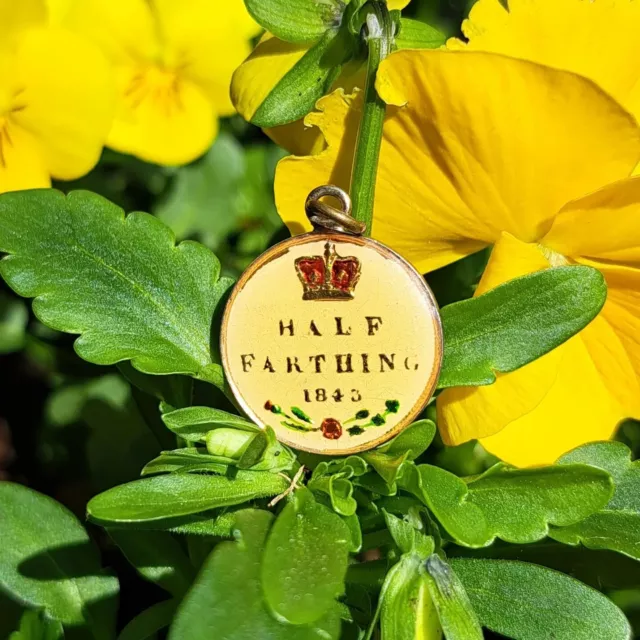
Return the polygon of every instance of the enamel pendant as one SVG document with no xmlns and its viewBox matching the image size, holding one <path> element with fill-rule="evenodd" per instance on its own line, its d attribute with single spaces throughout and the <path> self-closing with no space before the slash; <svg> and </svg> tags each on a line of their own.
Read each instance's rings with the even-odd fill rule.
<svg viewBox="0 0 640 640">
<path fill-rule="evenodd" d="M 368 450 L 396 435 L 419 415 L 434 392 L 442 360 L 442 330 L 436 300 L 421 275 L 406 261 L 383 244 L 362 236 L 363 225 L 350 217 L 350 201 L 346 193 L 334 186 L 315 189 L 307 200 L 306 211 L 315 231 L 283 241 L 267 251 L 251 264 L 235 286 L 225 310 L 221 338 L 222 362 L 231 388 L 240 406 L 256 424 L 272 426 L 281 442 L 300 450 L 335 456 Z M 320 201 L 328 195 L 340 200 L 342 211 Z"/>
</svg>

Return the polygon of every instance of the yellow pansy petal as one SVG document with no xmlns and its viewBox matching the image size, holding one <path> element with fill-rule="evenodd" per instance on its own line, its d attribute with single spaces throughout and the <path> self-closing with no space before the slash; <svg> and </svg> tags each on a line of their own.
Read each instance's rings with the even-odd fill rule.
<svg viewBox="0 0 640 640">
<path fill-rule="evenodd" d="M 120 67 L 117 71 L 117 87 L 119 98 L 115 119 L 107 141 L 108 146 L 122 152 L 132 154 L 149 162 L 165 165 L 177 165 L 191 162 L 200 156 L 211 146 L 217 131 L 217 119 L 212 104 L 195 84 L 177 78 L 174 74 L 161 71 L 154 67 L 144 67 L 140 69 Z"/>
<path fill-rule="evenodd" d="M 409 4 L 411 0 L 387 0 L 387 5 L 389 10 L 400 10 L 405 8 Z"/>
<path fill-rule="evenodd" d="M 247 10 L 242 0 L 228 0 L 223 3 L 206 0 L 153 0 L 154 15 L 159 23 L 165 45 L 164 62 L 166 66 L 179 70 L 181 76 L 197 83 L 213 102 L 217 113 L 221 115 L 231 115 L 234 111 L 229 95 L 229 87 L 233 73 L 248 55 L 251 49 L 246 33 Z"/>
<path fill-rule="evenodd" d="M 43 158 L 42 150 L 36 139 L 29 133 L 21 129 L 14 124 L 0 119 L 0 193 L 25 189 L 50 187 L 49 173 Z"/>
<path fill-rule="evenodd" d="M 296 44 L 287 43 L 270 34 L 265 34 L 254 50 L 244 63 L 234 72 L 231 84 L 231 99 L 236 109 L 245 120 L 250 121 L 260 106 L 273 89 L 284 76 L 304 55 L 308 50 L 308 46 Z"/>
<path fill-rule="evenodd" d="M 496 240 L 504 230 L 526 241 L 535 241 L 546 231 L 554 214 L 568 201 L 629 174 L 640 156 L 640 133 L 632 118 L 593 84 L 575 75 L 492 54 L 438 51 L 400 51 L 387 58 L 378 72 L 378 90 L 386 101 L 406 106 L 387 109 L 378 175 L 373 230 L 374 237 L 393 247 L 422 271 L 434 269 L 473 252 Z M 303 220 L 304 202 L 310 187 L 329 182 L 347 187 L 353 155 L 353 143 L 359 123 L 359 101 L 350 111 L 340 95 L 320 101 L 321 114 L 315 118 L 329 143 L 324 153 L 307 158 L 287 158 L 280 163 L 275 186 L 279 213 L 288 224 Z"/>
<path fill-rule="evenodd" d="M 152 4 L 144 0 L 72 0 L 63 18 L 64 25 L 83 35 L 99 45 L 112 62 L 119 64 L 129 64 L 133 61 L 139 62 L 143 60 L 160 59 L 162 54 L 160 39 L 159 23 L 154 18 L 151 8 Z"/>
<path fill-rule="evenodd" d="M 44 0 L 0 0 L 0 46 L 4 47 L 10 41 L 24 29 L 46 23 L 47 19 L 47 7 Z"/>
<path fill-rule="evenodd" d="M 535 409 L 548 392 L 557 375 L 559 355 L 556 350 L 514 372 L 507 374 L 498 374 L 494 384 L 483 387 L 456 387 L 445 390 L 438 396 L 437 403 L 439 429 L 446 444 L 455 445 L 474 439 L 492 435 L 502 430 L 516 417 L 524 415 Z M 549 263 L 536 245 L 523 243 L 509 234 L 504 234 L 495 246 L 476 293 L 480 295 L 502 283 L 525 274 L 549 267 Z"/>
<path fill-rule="evenodd" d="M 16 124 L 32 134 L 40 143 L 45 163 L 51 175 L 61 179 L 75 179 L 89 171 L 98 161 L 113 115 L 113 81 L 110 68 L 101 52 L 89 42 L 65 30 L 50 28 L 45 30 L 35 29 L 25 32 L 16 51 L 15 74 L 24 89 L 17 95 L 11 118 Z"/>
<path fill-rule="evenodd" d="M 504 8 L 502 0 L 479 0 L 471 10 L 469 18 L 463 25 L 463 30 L 469 41 L 469 49 L 500 53 L 575 72 L 593 80 L 640 118 L 640 40 L 637 36 L 640 25 L 640 3 L 634 0 L 509 0 L 509 12 Z M 610 33 L 610 38 L 601 36 Z"/>
<path fill-rule="evenodd" d="M 609 439 L 613 434 L 619 422 L 626 417 L 626 413 L 609 391 L 599 366 L 603 361 L 596 362 L 582 334 L 587 334 L 590 342 L 601 342 L 608 336 L 606 324 L 601 336 L 602 324 L 597 319 L 580 334 L 556 349 L 559 360 L 557 375 L 549 391 L 533 410 L 521 416 L 515 416 L 512 422 L 496 435 L 481 439 L 482 445 L 490 452 L 509 463 L 519 466 L 531 466 L 552 463 L 561 455 L 586 442 Z M 608 353 L 607 358 L 614 357 Z"/>
<path fill-rule="evenodd" d="M 561 254 L 577 257 L 582 256 L 594 259 L 640 265 L 640 176 L 615 183 L 565 206 L 555 220 L 551 229 L 541 242 Z"/>
<path fill-rule="evenodd" d="M 576 336 L 550 353 L 512 373 L 499 375 L 495 385 L 473 388 L 455 388 L 447 390 L 438 397 L 439 427 L 446 443 L 457 444 L 477 437 L 492 454 L 512 464 L 526 466 L 550 463 L 567 451 L 586 442 L 610 438 L 620 420 L 634 414 L 640 395 L 636 376 L 621 340 L 607 318 L 608 302 L 602 314 Z M 497 243 L 482 280 L 478 293 L 526 272 L 538 270 L 547 263 L 539 246 L 521 243 L 506 234 Z"/>
</svg>

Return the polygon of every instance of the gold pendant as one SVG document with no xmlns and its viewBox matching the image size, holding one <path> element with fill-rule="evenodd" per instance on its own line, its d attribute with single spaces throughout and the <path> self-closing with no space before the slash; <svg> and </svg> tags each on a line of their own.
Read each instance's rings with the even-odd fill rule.
<svg viewBox="0 0 640 640">
<path fill-rule="evenodd" d="M 409 263 L 385 245 L 360 235 L 364 226 L 350 216 L 350 199 L 341 189 L 327 186 L 312 191 L 305 207 L 314 228 L 312 232 L 283 241 L 265 252 L 248 267 L 234 288 L 224 314 L 221 337 L 222 362 L 233 394 L 246 414 L 259 425 L 273 427 L 280 441 L 297 449 L 325 455 L 343 455 L 371 449 L 398 434 L 420 414 L 435 390 L 442 359 L 442 331 L 437 304 L 425 280 Z M 342 212 L 320 201 L 325 195 L 339 199 L 342 205 Z"/>
</svg>

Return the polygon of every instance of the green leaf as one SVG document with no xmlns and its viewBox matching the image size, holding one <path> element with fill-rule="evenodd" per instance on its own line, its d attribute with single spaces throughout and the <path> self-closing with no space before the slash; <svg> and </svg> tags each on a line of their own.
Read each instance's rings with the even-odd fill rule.
<svg viewBox="0 0 640 640">
<path fill-rule="evenodd" d="M 515 640 L 573 640 L 627 640 L 632 637 L 630 626 L 621 611 L 604 595 L 561 573 L 534 565 L 519 562 L 495 560 L 451 559 L 451 566 L 463 584 L 482 625 L 493 631 Z"/>
<path fill-rule="evenodd" d="M 61 640 L 64 636 L 63 628 L 59 622 L 48 619 L 43 615 L 42 611 L 34 610 L 26 610 L 20 619 L 20 628 L 9 636 L 9 640 Z"/>
<path fill-rule="evenodd" d="M 218 456 L 211 456 L 199 449 L 193 448 L 184 448 L 175 450 L 162 452 L 158 457 L 152 460 L 143 468 L 141 475 L 145 476 L 162 473 L 172 473 L 176 472 L 185 473 L 200 473 L 205 472 L 223 475 L 227 473 L 230 465 L 235 462 L 231 459 Z"/>
<path fill-rule="evenodd" d="M 107 524 L 114 523 L 131 523 L 158 520 L 198 513 L 220 507 L 240 504 L 258 498 L 272 496 L 283 492 L 290 485 L 285 479 L 277 475 L 266 472 L 238 471 L 234 477 L 181 474 L 174 474 L 146 478 L 113 488 L 93 498 L 87 505 L 88 516 L 95 522 Z"/>
<path fill-rule="evenodd" d="M 594 268 L 583 266 L 568 266 L 547 269 L 512 280 L 476 298 L 462 301 L 444 307 L 441 313 L 444 335 L 444 355 L 439 387 L 487 385 L 495 382 L 497 372 L 507 373 L 519 368 L 547 353 L 564 342 L 583 328 L 598 314 L 606 299 L 606 284 L 601 273 Z"/>
<path fill-rule="evenodd" d="M 340 619 L 335 609 L 329 612 L 323 619 L 312 625 L 293 626 L 281 623 L 271 616 L 264 604 L 260 579 L 260 564 L 268 532 L 273 520 L 273 515 L 267 511 L 245 510 L 237 513 L 236 542 L 223 542 L 216 547 L 205 563 L 191 590 L 181 604 L 170 631 L 168 640 L 210 640 L 214 637 L 229 640 L 337 640 L 340 630 Z"/>
<path fill-rule="evenodd" d="M 480 508 L 484 514 L 492 541 L 494 536 L 513 543 L 531 543 L 546 537 L 549 531 L 549 524 L 564 526 L 578 522 L 606 505 L 613 492 L 613 483 L 608 473 L 583 464 L 523 469 L 511 469 L 502 464 L 497 464 L 479 477 L 468 483 L 468 502 Z"/>
<path fill-rule="evenodd" d="M 0 589 L 29 607 L 42 608 L 48 616 L 70 626 L 87 626 L 95 640 L 107 640 L 113 636 L 118 583 L 116 578 L 102 574 L 99 556 L 82 525 L 68 510 L 50 498 L 17 484 L 3 481 L 0 485 L 0 502 L 2 509 L 0 520 Z"/>
<path fill-rule="evenodd" d="M 381 640 L 439 640 L 442 636 L 441 626 L 436 609 L 428 591 L 428 586 L 421 567 L 422 561 L 416 554 L 405 554 L 388 572 L 381 590 L 380 599 Z"/>
<path fill-rule="evenodd" d="M 125 217 L 121 209 L 97 195 L 86 192 L 72 192 L 66 197 L 55 189 L 4 193 L 0 199 L 0 250 L 10 254 L 0 262 L 0 274 L 19 295 L 34 297 L 33 310 L 42 323 L 60 331 L 81 334 L 75 343 L 76 352 L 91 363 L 107 365 L 130 359 L 134 367 L 145 373 L 160 374 L 183 373 L 223 386 L 224 380 L 216 345 L 212 345 L 210 335 L 214 313 L 232 282 L 220 276 L 220 264 L 211 252 L 197 243 L 185 242 L 176 247 L 172 232 L 156 218 L 142 212 Z"/>
<path fill-rule="evenodd" d="M 327 93 L 340 72 L 341 66 L 347 55 L 344 50 L 343 37 L 336 30 L 328 30 L 283 77 L 260 105 L 251 119 L 252 124 L 265 128 L 277 126 L 298 120 L 310 112 L 314 107 L 317 100 Z"/>
<path fill-rule="evenodd" d="M 386 454 L 379 451 L 369 451 L 361 454 L 368 464 L 370 464 L 373 468 L 391 488 L 395 483 L 403 463 L 407 460 L 409 453 L 408 451 L 394 455 Z"/>
<path fill-rule="evenodd" d="M 415 552 L 421 559 L 425 559 L 431 555 L 435 550 L 435 546 L 433 538 L 425 535 L 416 529 L 408 519 L 401 519 L 383 510 L 385 522 L 392 536 L 394 541 L 402 553 L 410 553 Z"/>
<path fill-rule="evenodd" d="M 408 452 L 407 459 L 412 461 L 419 457 L 431 445 L 436 433 L 436 428 L 435 423 L 431 420 L 426 419 L 415 422 L 390 441 L 376 450 L 391 456 L 395 456 Z"/>
<path fill-rule="evenodd" d="M 400 481 L 401 486 L 412 493 L 428 507 L 446 530 L 452 537 L 465 545 L 473 547 L 481 547 L 486 545 L 492 538 L 482 510 L 476 505 L 469 502 L 467 486 L 460 478 L 440 468 L 429 465 L 409 466 Z"/>
<path fill-rule="evenodd" d="M 29 316 L 27 309 L 22 301 L 0 290 L 0 354 L 8 353 L 16 351 L 22 348 L 24 344 L 26 328 Z"/>
<path fill-rule="evenodd" d="M 353 486 L 350 481 L 337 475 L 331 475 L 329 476 L 322 476 L 309 482 L 308 486 L 312 491 L 324 493 L 330 497 L 331 505 L 334 510 L 339 514 L 345 516 L 351 516 L 355 514 L 357 507 L 357 503 L 353 496 Z"/>
<path fill-rule="evenodd" d="M 447 38 L 446 35 L 437 29 L 423 22 L 406 18 L 400 18 L 400 28 L 394 40 L 397 49 L 430 49 L 437 48 L 445 44 Z"/>
<path fill-rule="evenodd" d="M 146 609 L 129 622 L 118 636 L 118 640 L 145 640 L 156 637 L 155 634 L 169 625 L 177 608 L 179 601 L 171 599 L 157 603 Z"/>
<path fill-rule="evenodd" d="M 340 517 L 321 504 L 317 503 L 308 489 L 299 489 L 279 515 L 269 535 L 262 563 L 262 586 L 266 601 L 277 617 L 295 625 L 308 624 L 318 620 L 335 606 L 335 599 L 344 592 L 344 582 L 348 561 L 348 552 L 351 541 L 350 532 Z"/>
<path fill-rule="evenodd" d="M 325 0 L 321 2 L 305 0 L 245 0 L 245 4 L 250 14 L 263 28 L 282 40 L 288 42 L 301 44 L 313 42 L 321 37 L 328 29 L 340 25 L 344 4 L 338 0 Z"/>
<path fill-rule="evenodd" d="M 631 452 L 624 444 L 616 442 L 585 444 L 559 459 L 560 464 L 569 464 L 580 463 L 592 465 L 610 473 L 614 480 L 615 492 L 609 503 L 596 513 L 579 522 L 561 529 L 552 529 L 550 535 L 555 539 L 566 544 L 582 544 L 591 549 L 610 549 L 640 560 L 640 461 L 631 462 Z"/>
<path fill-rule="evenodd" d="M 192 442 L 204 442 L 208 433 L 214 429 L 224 427 L 233 428 L 255 433 L 260 428 L 245 418 L 216 409 L 205 407 L 188 407 L 163 414 L 163 419 L 168 429 L 185 440 Z"/>
<path fill-rule="evenodd" d="M 129 562 L 144 579 L 157 584 L 174 596 L 181 597 L 189 588 L 195 576 L 195 572 L 189 559 L 176 539 L 169 533 L 162 531 L 139 531 L 127 529 L 109 529 L 109 534 L 118 546 Z"/>
<path fill-rule="evenodd" d="M 449 565 L 434 553 L 428 559 L 425 564 L 428 590 L 437 610 L 440 622 L 447 640 L 483 640 L 484 636 L 476 614 L 470 602 L 464 587 Z"/>
</svg>

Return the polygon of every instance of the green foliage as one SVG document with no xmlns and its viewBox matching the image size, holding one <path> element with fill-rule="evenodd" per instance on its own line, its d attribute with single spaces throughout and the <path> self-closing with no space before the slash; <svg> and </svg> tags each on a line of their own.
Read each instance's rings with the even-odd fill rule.
<svg viewBox="0 0 640 640">
<path fill-rule="evenodd" d="M 3 507 L 0 522 L 0 589 L 27 606 L 42 609 L 48 617 L 70 627 L 84 627 L 93 639 L 103 640 L 111 637 L 115 622 L 115 608 L 118 590 L 118 579 L 103 574 L 97 552 L 83 527 L 69 511 L 50 498 L 17 484 L 2 482 L 0 486 L 0 503 Z M 33 621 L 30 617 L 25 623 L 30 629 Z"/>
<path fill-rule="evenodd" d="M 552 529 L 550 536 L 566 544 L 582 544 L 591 549 L 610 549 L 640 560 L 640 461 L 631 462 L 629 449 L 621 443 L 591 443 L 578 448 L 562 457 L 559 462 L 563 464 L 571 464 L 580 463 L 592 465 L 610 473 L 615 485 L 615 492 L 609 503 L 600 510 L 581 521 L 562 529 Z"/>
<path fill-rule="evenodd" d="M 155 604 L 142 612 L 128 623 L 119 635 L 117 640 L 146 640 L 150 638 L 154 638 L 156 633 L 169 626 L 174 615 L 178 605 L 178 601 L 174 600 L 166 600 Z"/>
<path fill-rule="evenodd" d="M 395 37 L 395 44 L 398 49 L 428 49 L 437 48 L 445 44 L 447 38 L 446 35 L 434 27 L 424 22 L 407 18 L 400 18 L 398 32 Z"/>
<path fill-rule="evenodd" d="M 223 386 L 223 376 L 218 357 L 212 350 L 210 335 L 213 314 L 232 282 L 220 276 L 220 266 L 215 256 L 197 243 L 185 242 L 177 246 L 169 229 L 155 218 L 143 213 L 135 213 L 125 217 L 122 210 L 100 197 L 87 192 L 74 192 L 67 196 L 53 190 L 37 190 L 4 194 L 0 200 L 0 250 L 10 254 L 0 262 L 0 274 L 21 295 L 34 298 L 33 311 L 43 323 L 57 330 L 82 334 L 75 342 L 76 352 L 86 360 L 103 365 L 130 359 L 139 371 L 156 374 L 185 373 Z"/>
<path fill-rule="evenodd" d="M 349 530 L 339 517 L 324 506 L 317 503 L 308 489 L 301 489 L 295 493 L 276 520 L 270 532 L 262 562 L 262 587 L 266 602 L 277 618 L 296 625 L 314 623 L 335 607 L 335 599 L 342 594 L 347 567 L 350 536 Z"/>
<path fill-rule="evenodd" d="M 486 385 L 495 382 L 495 372 L 511 372 L 538 358 L 564 342 L 588 324 L 598 314 L 606 299 L 606 284 L 601 273 L 589 267 L 573 266 L 552 268 L 521 277 L 501 285 L 479 297 L 455 303 L 444 307 L 441 312 L 445 343 L 442 370 L 438 385 L 442 388 L 455 386 Z"/>
<path fill-rule="evenodd" d="M 239 471 L 232 477 L 209 475 L 175 474 L 146 478 L 115 487 L 93 498 L 87 506 L 87 514 L 93 521 L 107 524 L 123 524 L 159 520 L 200 513 L 211 509 L 240 504 L 253 499 L 275 495 L 282 492 L 288 487 L 288 483 L 281 477 L 267 472 Z"/>
<path fill-rule="evenodd" d="M 464 586 L 483 626 L 515 640 L 548 640 L 552 632 L 555 640 L 626 640 L 631 637 L 631 629 L 622 612 L 605 596 L 565 575 L 539 566 L 518 562 L 491 560 L 453 559 L 451 565 Z"/>
<path fill-rule="evenodd" d="M 19 629 L 9 636 L 9 640 L 59 640 L 64 637 L 62 626 L 59 622 L 50 620 L 43 615 L 42 611 L 34 610 L 26 610 L 22 616 L 20 623 Z"/>
<path fill-rule="evenodd" d="M 310 43 L 320 38 L 326 30 L 339 24 L 341 20 L 342 4 L 339 0 L 328 0 L 324 2 L 310 2 L 306 0 L 245 0 L 245 4 L 252 17 L 265 29 L 284 41 L 295 43 Z"/>
<path fill-rule="evenodd" d="M 272 640 L 338 640 L 340 621 L 335 609 L 313 624 L 293 625 L 277 621 L 269 612 L 263 599 L 261 576 L 261 562 L 274 516 L 266 511 L 247 510 L 237 514 L 236 542 L 224 542 L 217 546 L 207 560 L 187 597 L 183 600 L 170 631 L 169 640 L 210 640 L 213 636 L 230 640 L 249 640 L 255 638 L 268 638 Z"/>
<path fill-rule="evenodd" d="M 0 290 L 0 354 L 13 352 L 20 349 L 24 345 L 25 337 L 25 332 L 28 319 L 28 313 L 23 302 Z"/>
</svg>

